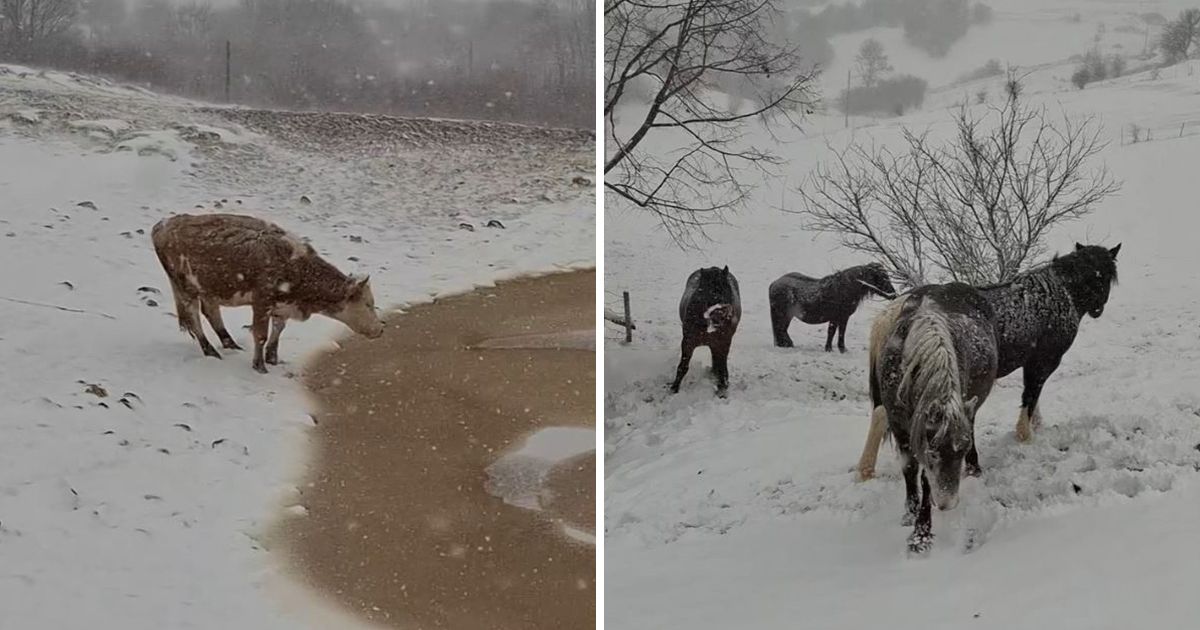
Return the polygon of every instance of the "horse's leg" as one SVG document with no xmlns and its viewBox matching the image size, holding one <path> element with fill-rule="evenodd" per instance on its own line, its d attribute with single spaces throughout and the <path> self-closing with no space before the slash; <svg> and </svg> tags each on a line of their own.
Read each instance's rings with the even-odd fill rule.
<svg viewBox="0 0 1200 630">
<path fill-rule="evenodd" d="M 913 456 L 907 453 L 907 444 L 903 449 L 903 473 L 906 492 L 905 513 L 900 524 L 906 526 L 913 525 L 916 520 L 919 503 L 917 481 L 919 470 L 919 464 Z"/>
<path fill-rule="evenodd" d="M 877 376 L 876 356 L 873 351 L 870 356 L 868 373 L 869 385 L 869 393 L 872 409 L 867 438 L 858 464 L 859 480 L 864 481 L 873 477 L 879 449 L 887 428 L 887 410 L 882 404 L 882 396 L 879 386 Z"/>
<path fill-rule="evenodd" d="M 847 316 L 838 321 L 838 348 L 841 353 L 846 353 L 845 338 L 845 334 L 849 316 Z"/>
<path fill-rule="evenodd" d="M 832 352 L 832 345 L 835 333 L 837 328 L 837 324 L 835 320 L 831 320 L 828 325 L 827 340 L 825 348 L 825 352 Z"/>
<path fill-rule="evenodd" d="M 717 378 L 717 385 L 716 396 L 723 398 L 726 396 L 728 385 L 728 373 L 727 360 L 731 344 L 731 338 L 710 345 L 710 349 L 712 353 L 714 370 Z"/>
<path fill-rule="evenodd" d="M 881 405 L 875 407 L 872 411 L 868 433 L 857 468 L 860 482 L 873 478 L 879 449 L 886 430 L 887 420 L 887 412 L 885 407 Z"/>
<path fill-rule="evenodd" d="M 1061 362 L 1061 354 L 1056 354 L 1050 357 L 1042 358 L 1036 357 L 1022 368 L 1024 384 L 1021 407 L 1016 429 L 1017 441 L 1026 442 L 1032 438 L 1034 423 L 1030 417 L 1037 414 L 1037 408 L 1041 392 L 1045 383 Z"/>
<path fill-rule="evenodd" d="M 967 476 L 977 477 L 981 476 L 982 472 L 977 452 L 974 428 L 975 424 L 975 419 L 972 415 L 971 422 L 971 444 L 967 453 L 966 452 L 964 471 Z"/>
<path fill-rule="evenodd" d="M 671 393 L 678 393 L 681 382 L 687 373 L 693 353 L 696 347 L 695 343 L 686 333 L 683 338 L 681 349 L 681 358 L 677 370 L 675 379 L 670 388 Z"/>
<path fill-rule="evenodd" d="M 919 511 L 917 515 L 914 529 L 908 540 L 908 551 L 913 554 L 925 554 L 932 546 L 933 538 L 931 516 L 931 490 L 925 472 L 921 470 L 920 477 L 922 494 Z"/>
<path fill-rule="evenodd" d="M 792 317 L 786 304 L 780 304 L 778 300 L 770 299 L 770 312 L 774 342 L 777 347 L 784 347 L 786 348 L 795 347 L 788 333 L 788 328 L 791 322 Z"/>
</svg>

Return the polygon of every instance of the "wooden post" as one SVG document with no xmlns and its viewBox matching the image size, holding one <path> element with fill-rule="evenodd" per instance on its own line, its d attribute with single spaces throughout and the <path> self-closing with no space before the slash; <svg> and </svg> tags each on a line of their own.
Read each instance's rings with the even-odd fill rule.
<svg viewBox="0 0 1200 630">
<path fill-rule="evenodd" d="M 231 87 L 231 44 L 230 40 L 226 40 L 225 71 L 225 83 L 224 87 L 225 95 L 225 101 L 230 103 Z"/>
<path fill-rule="evenodd" d="M 632 343 L 632 324 L 630 304 L 630 296 L 628 291 L 623 291 L 624 312 L 625 326 L 625 343 Z"/>
</svg>

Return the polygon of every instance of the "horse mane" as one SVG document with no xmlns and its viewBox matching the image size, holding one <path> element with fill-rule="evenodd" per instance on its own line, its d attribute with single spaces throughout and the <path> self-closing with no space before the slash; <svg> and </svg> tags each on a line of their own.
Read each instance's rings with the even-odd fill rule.
<svg viewBox="0 0 1200 630">
<path fill-rule="evenodd" d="M 849 267 L 839 270 L 827 277 L 827 279 L 836 282 L 843 281 L 847 281 L 855 291 L 854 296 L 856 300 L 856 308 L 870 296 L 871 292 L 870 287 L 874 286 L 861 279 L 862 272 L 871 266 L 869 264 Z"/>
<path fill-rule="evenodd" d="M 900 368 L 902 376 L 896 395 L 908 402 L 912 411 L 909 438 L 914 452 L 924 452 L 928 446 L 927 425 L 936 418 L 944 418 L 944 424 L 938 428 L 935 442 L 949 436 L 952 440 L 971 433 L 970 422 L 963 412 L 958 360 L 951 331 L 945 314 L 925 301 L 914 312 L 904 341 Z"/>
</svg>

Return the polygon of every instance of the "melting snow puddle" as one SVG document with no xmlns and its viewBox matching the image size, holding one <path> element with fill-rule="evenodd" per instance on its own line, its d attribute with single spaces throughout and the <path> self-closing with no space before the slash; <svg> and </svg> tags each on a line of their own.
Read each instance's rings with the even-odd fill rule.
<svg viewBox="0 0 1200 630">
<path fill-rule="evenodd" d="M 529 436 L 520 447 L 504 454 L 486 469 L 488 477 L 485 487 L 489 493 L 500 498 L 506 503 L 524 509 L 545 513 L 546 507 L 554 498 L 546 483 L 553 469 L 573 458 L 595 450 L 596 431 L 590 428 L 557 426 L 543 428 Z M 594 545 L 596 536 L 552 514 L 559 523 L 563 534 L 569 538 Z M 586 483 L 593 483 L 590 477 Z"/>
<path fill-rule="evenodd" d="M 595 331 L 591 329 L 578 330 L 554 333 L 533 334 L 512 336 L 489 339 L 479 342 L 474 348 L 499 349 L 564 349 L 595 350 Z"/>
</svg>

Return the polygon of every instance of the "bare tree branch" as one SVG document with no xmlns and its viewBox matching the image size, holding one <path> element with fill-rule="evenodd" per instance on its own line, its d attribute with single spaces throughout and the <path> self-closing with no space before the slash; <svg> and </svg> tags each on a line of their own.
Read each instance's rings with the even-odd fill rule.
<svg viewBox="0 0 1200 630">
<path fill-rule="evenodd" d="M 653 212 L 674 240 L 686 245 L 709 224 L 721 221 L 723 212 L 744 204 L 756 179 L 779 163 L 777 156 L 745 142 L 746 124 L 755 120 L 796 126 L 815 98 L 813 90 L 816 68 L 804 67 L 794 47 L 770 41 L 765 34 L 778 14 L 776 0 L 605 0 L 605 50 L 606 190 L 636 207 Z M 736 109 L 716 104 L 714 93 L 735 91 L 750 104 Z M 675 149 L 648 149 L 644 142 L 648 136 L 658 136 Z"/>
<path fill-rule="evenodd" d="M 956 135 L 940 145 L 927 135 L 905 130 L 903 152 L 852 145 L 816 170 L 801 193 L 809 228 L 839 235 L 844 245 L 882 260 L 909 286 L 918 286 L 932 279 L 950 279 L 978 285 L 1009 280 L 1044 253 L 1044 239 L 1055 226 L 1085 216 L 1097 203 L 1120 188 L 1104 166 L 1088 170 L 1089 163 L 1106 147 L 1094 117 L 1051 119 L 1044 108 L 1032 107 L 1019 100 L 1020 90 L 1011 90 L 1005 104 L 989 107 L 980 117 L 965 105 L 954 114 Z"/>
</svg>

